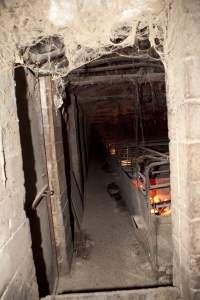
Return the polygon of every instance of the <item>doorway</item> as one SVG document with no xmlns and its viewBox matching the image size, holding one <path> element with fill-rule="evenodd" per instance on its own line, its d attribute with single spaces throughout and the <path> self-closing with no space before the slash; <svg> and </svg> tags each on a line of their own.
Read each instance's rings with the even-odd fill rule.
<svg viewBox="0 0 200 300">
<path fill-rule="evenodd" d="M 132 58 L 114 53 L 92 62 L 71 72 L 67 77 L 67 99 L 66 112 L 68 116 L 68 135 L 72 158 L 72 165 L 80 195 L 84 195 L 83 206 L 83 219 L 80 232 L 76 233 L 76 250 L 70 275 L 61 282 L 59 288 L 61 292 L 88 290 L 97 290 L 172 285 L 172 277 L 171 201 L 170 197 L 168 137 L 167 114 L 164 67 L 161 61 L 148 56 L 144 59 L 143 55 Z"/>
</svg>

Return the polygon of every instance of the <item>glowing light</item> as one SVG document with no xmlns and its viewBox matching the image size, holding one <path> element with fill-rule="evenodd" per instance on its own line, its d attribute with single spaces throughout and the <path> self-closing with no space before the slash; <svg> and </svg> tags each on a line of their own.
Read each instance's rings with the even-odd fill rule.
<svg viewBox="0 0 200 300">
<path fill-rule="evenodd" d="M 116 153 L 116 149 L 114 148 L 110 148 L 110 153 L 111 155 L 115 155 Z"/>
<path fill-rule="evenodd" d="M 129 159 L 125 160 L 121 160 L 121 166 L 124 166 L 122 167 L 127 166 L 131 166 L 131 160 L 127 160 Z"/>
<path fill-rule="evenodd" d="M 155 205 L 163 204 L 166 202 L 170 202 L 170 188 L 164 188 L 162 189 L 158 189 L 150 190 L 149 193 L 149 201 L 152 206 L 155 206 L 151 208 L 151 214 L 154 214 L 162 216 L 168 216 L 171 214 L 171 210 L 170 203 L 167 203 L 170 205 L 165 204 L 167 205 L 163 207 L 155 207 L 157 206 Z M 144 192 L 145 188 L 145 184 L 140 180 L 133 179 L 132 181 L 132 185 L 134 189 L 138 189 L 142 191 L 143 190 Z M 165 183 L 169 181 L 169 179 L 167 178 L 161 178 L 156 180 L 154 179 L 150 180 L 150 184 L 152 185 Z"/>
<path fill-rule="evenodd" d="M 164 188 L 166 189 L 159 189 L 151 190 L 149 194 L 149 196 L 150 204 L 152 205 L 167 202 L 165 201 L 170 201 L 170 189 L 168 188 Z M 169 206 L 161 207 L 152 208 L 151 211 L 152 214 L 155 214 L 163 216 L 168 216 L 171 214 L 171 210 L 170 205 Z"/>
</svg>

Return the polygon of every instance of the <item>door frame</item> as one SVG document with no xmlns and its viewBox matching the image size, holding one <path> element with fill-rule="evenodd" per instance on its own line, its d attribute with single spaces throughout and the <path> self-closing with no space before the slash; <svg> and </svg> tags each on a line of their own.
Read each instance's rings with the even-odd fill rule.
<svg viewBox="0 0 200 300">
<path fill-rule="evenodd" d="M 70 271 L 72 259 L 73 244 L 69 246 L 70 240 L 69 242 L 70 237 L 66 237 L 66 228 L 64 222 L 63 210 L 61 202 L 61 193 L 62 195 L 59 179 L 59 172 L 57 159 L 56 138 L 55 119 L 55 114 L 59 114 L 61 113 L 58 109 L 57 112 L 54 102 L 55 98 L 53 82 L 52 81 L 52 77 L 50 75 L 46 76 L 39 77 L 42 114 L 44 134 L 45 146 L 47 162 L 47 169 L 49 181 L 49 186 L 51 193 L 51 208 L 52 212 L 53 228 L 55 240 L 55 245 L 57 262 L 58 272 L 58 279 L 68 275 Z M 59 134 L 62 134 L 62 125 L 60 128 Z M 65 176 L 65 183 L 67 188 L 66 180 Z M 61 125 L 61 119 L 60 120 L 60 126 Z M 71 231 L 71 227 L 69 223 L 70 229 Z M 58 284 L 56 288 L 57 291 Z M 63 149 L 63 142 L 62 147 Z"/>
</svg>

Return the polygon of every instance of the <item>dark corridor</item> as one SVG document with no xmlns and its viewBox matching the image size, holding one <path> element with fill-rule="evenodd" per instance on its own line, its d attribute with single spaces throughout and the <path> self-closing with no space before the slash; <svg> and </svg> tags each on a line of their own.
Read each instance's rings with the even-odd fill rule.
<svg viewBox="0 0 200 300">
<path fill-rule="evenodd" d="M 78 196 L 74 194 L 71 201 L 76 203 L 74 207 L 75 215 L 79 215 L 82 208 L 84 213 L 80 219 L 81 231 L 75 232 L 75 255 L 69 276 L 60 281 L 59 289 L 62 293 L 72 291 L 117 289 L 122 288 L 158 286 L 172 284 L 171 221 L 171 202 L 170 197 L 168 137 L 167 114 L 164 68 L 160 61 L 148 57 L 144 62 L 138 58 L 125 58 L 112 54 L 72 71 L 67 77 L 67 104 L 65 110 L 68 117 L 68 135 L 71 158 L 71 168 L 75 175 L 80 194 L 84 195 L 83 208 L 77 203 Z"/>
</svg>

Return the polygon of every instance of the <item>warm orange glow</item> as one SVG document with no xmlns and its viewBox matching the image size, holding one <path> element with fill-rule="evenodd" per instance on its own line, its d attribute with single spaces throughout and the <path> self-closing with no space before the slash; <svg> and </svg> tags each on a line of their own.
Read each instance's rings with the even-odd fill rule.
<svg viewBox="0 0 200 300">
<path fill-rule="evenodd" d="M 145 186 L 143 182 L 139 180 L 133 179 L 132 182 L 132 186 L 135 188 L 139 188 L 137 189 L 144 190 L 145 188 Z"/>
<path fill-rule="evenodd" d="M 164 216 L 169 216 L 171 213 L 170 203 L 169 204 L 169 206 L 165 207 L 156 207 L 156 203 L 157 204 L 164 204 L 164 202 L 169 202 L 170 202 L 170 193 L 170 188 L 164 188 L 160 189 L 154 189 L 149 191 L 149 198 L 150 204 L 153 206 L 155 203 L 155 207 L 152 207 L 151 209 L 151 213 L 154 214 Z M 133 188 L 141 190 L 145 190 L 145 186 L 143 182 L 139 180 L 134 179 L 133 178 L 132 183 Z M 169 182 L 169 179 L 167 178 L 160 178 L 158 179 L 154 179 L 150 180 L 150 184 L 152 185 L 161 184 Z"/>
<path fill-rule="evenodd" d="M 115 155 L 116 153 L 116 149 L 114 148 L 110 148 L 110 153 L 111 155 Z"/>
<path fill-rule="evenodd" d="M 165 188 L 163 189 L 159 189 L 151 190 L 149 194 L 150 203 L 151 205 L 156 204 L 163 203 L 167 201 L 170 201 L 170 190 L 169 188 Z M 168 207 L 164 207 L 152 208 L 150 213 L 164 216 L 168 216 L 171 214 L 171 210 L 170 206 L 166 206 Z"/>
<path fill-rule="evenodd" d="M 131 160 L 125 159 L 127 160 L 121 160 L 121 165 L 122 167 L 127 166 L 131 166 Z"/>
</svg>

